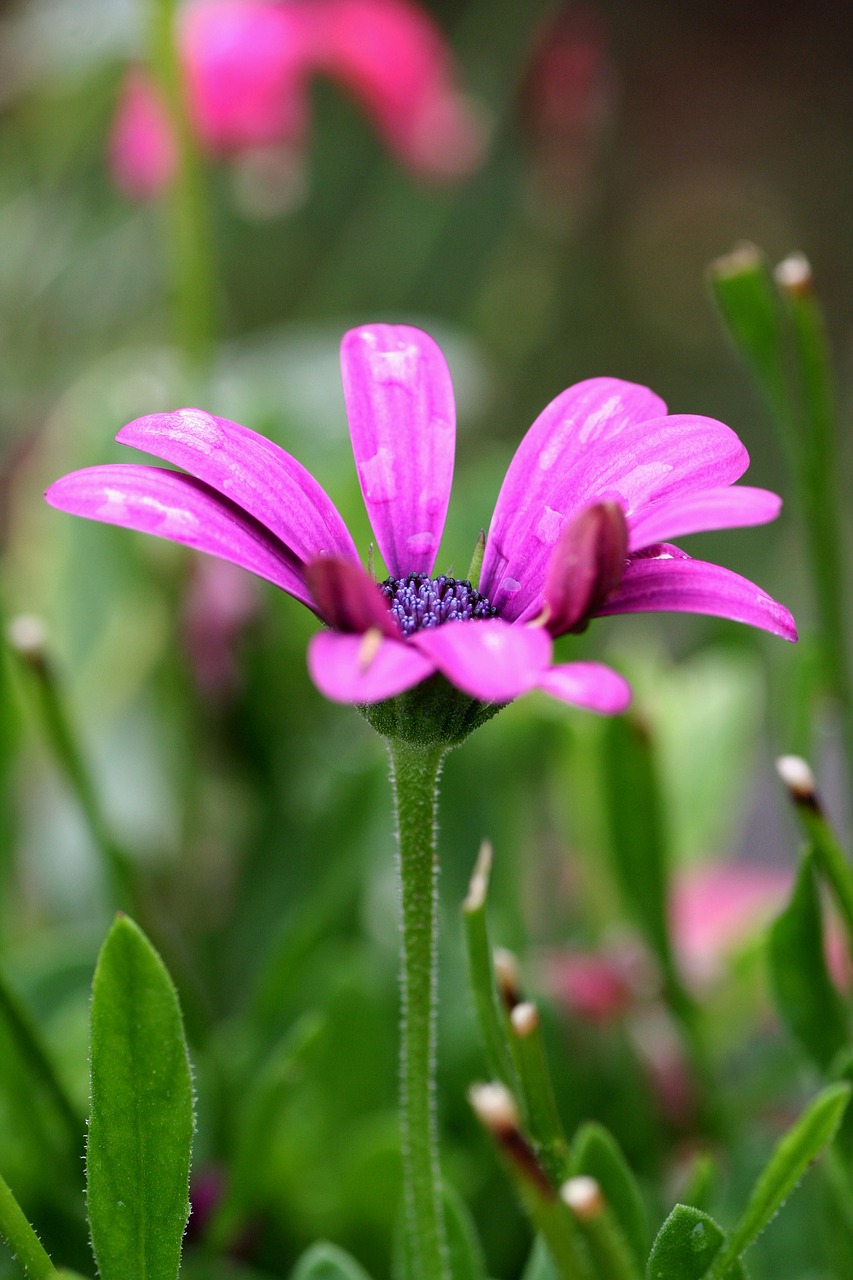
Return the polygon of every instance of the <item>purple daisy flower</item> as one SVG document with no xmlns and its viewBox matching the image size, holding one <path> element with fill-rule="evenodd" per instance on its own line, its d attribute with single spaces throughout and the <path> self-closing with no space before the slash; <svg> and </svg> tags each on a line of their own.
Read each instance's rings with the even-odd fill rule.
<svg viewBox="0 0 853 1280">
<path fill-rule="evenodd" d="M 582 628 L 592 616 L 653 610 L 696 612 L 733 619 L 796 640 L 792 615 L 757 586 L 725 568 L 693 559 L 664 540 L 692 532 L 763 523 L 777 516 L 781 499 L 766 490 L 734 485 L 749 465 L 747 452 L 731 428 L 697 415 L 667 415 L 665 403 L 644 387 L 610 378 L 594 378 L 567 389 L 546 408 L 522 440 L 504 479 L 486 540 L 479 583 L 432 575 L 447 512 L 455 449 L 455 408 L 449 371 L 438 345 L 422 331 L 406 326 L 372 325 L 350 331 L 342 342 L 343 382 L 355 460 L 365 504 L 389 577 L 379 585 L 363 569 L 353 540 L 332 501 L 312 476 L 287 452 L 247 428 L 194 408 L 142 417 L 122 428 L 116 439 L 178 467 L 180 471 L 134 464 L 96 466 L 64 476 L 46 491 L 49 504 L 68 512 L 156 534 L 230 561 L 276 584 L 314 611 L 329 628 L 312 638 L 307 659 L 316 686 L 329 698 L 370 708 L 440 676 L 466 696 L 466 732 L 491 709 L 533 689 L 604 714 L 622 712 L 631 697 L 626 680 L 601 663 L 551 663 L 554 638 Z"/>
</svg>

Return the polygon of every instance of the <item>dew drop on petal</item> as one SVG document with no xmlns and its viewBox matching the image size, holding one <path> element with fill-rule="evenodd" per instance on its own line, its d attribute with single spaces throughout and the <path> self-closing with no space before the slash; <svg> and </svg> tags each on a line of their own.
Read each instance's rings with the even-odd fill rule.
<svg viewBox="0 0 853 1280">
<path fill-rule="evenodd" d="M 373 502 L 389 502 L 395 500 L 397 493 L 396 478 L 394 472 L 394 455 L 389 448 L 382 446 L 373 457 L 362 462 L 359 468 L 361 482 L 366 499 Z"/>
<path fill-rule="evenodd" d="M 427 552 L 433 547 L 434 541 L 434 537 L 433 533 L 429 531 L 409 535 L 406 539 L 406 549 L 413 554 L 417 554 Z"/>
<path fill-rule="evenodd" d="M 535 535 L 544 545 L 549 546 L 555 545 L 566 522 L 565 517 L 559 512 L 545 505 L 544 510 L 536 526 Z"/>
</svg>

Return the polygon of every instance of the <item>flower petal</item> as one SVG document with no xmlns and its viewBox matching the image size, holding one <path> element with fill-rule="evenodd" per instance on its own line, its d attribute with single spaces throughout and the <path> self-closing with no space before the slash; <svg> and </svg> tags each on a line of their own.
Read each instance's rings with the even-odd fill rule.
<svg viewBox="0 0 853 1280">
<path fill-rule="evenodd" d="M 354 704 L 374 703 L 390 698 L 421 682 L 435 672 L 435 663 L 405 642 L 382 637 L 376 650 L 365 649 L 366 637 L 321 631 L 310 640 L 308 651 L 309 673 L 320 692 L 333 701 Z"/>
<path fill-rule="evenodd" d="M 320 615 L 335 631 L 360 635 L 372 628 L 391 638 L 401 639 L 400 630 L 379 587 L 357 563 L 325 557 L 311 562 L 306 572 L 306 579 Z"/>
<path fill-rule="evenodd" d="M 480 589 L 491 598 L 498 595 L 508 602 L 519 589 L 515 560 L 515 546 L 536 517 L 544 515 L 544 500 L 561 471 L 571 467 L 586 451 L 616 439 L 630 426 L 663 416 L 667 405 L 647 388 L 612 378 L 591 378 L 566 389 L 545 408 L 523 438 L 509 466 L 495 506 L 488 537 Z"/>
<path fill-rule="evenodd" d="M 408 642 L 426 654 L 451 683 L 480 701 L 505 703 L 536 686 L 543 671 L 550 661 L 552 642 L 545 628 L 510 625 L 498 619 L 454 622 L 416 632 Z"/>
<path fill-rule="evenodd" d="M 304 467 L 273 442 L 243 426 L 198 409 L 190 408 L 138 418 L 118 431 L 117 440 L 182 468 L 239 506 L 268 529 L 304 564 L 323 554 L 358 561 L 355 546 L 343 520 L 328 495 Z"/>
<path fill-rule="evenodd" d="M 676 548 L 663 544 L 654 556 L 632 558 L 618 589 L 597 612 L 599 616 L 646 611 L 666 611 L 689 612 L 727 618 L 755 626 L 792 641 L 797 639 L 796 627 L 789 611 L 750 581 L 720 566 L 692 559 Z"/>
<path fill-rule="evenodd" d="M 495 509 L 487 545 L 481 588 L 505 619 L 524 619 L 537 612 L 547 563 L 566 521 L 584 506 L 597 501 L 618 501 L 628 518 L 638 515 L 646 504 L 664 498 L 733 483 L 748 466 L 748 454 L 733 430 L 712 419 L 689 415 L 652 416 L 661 403 L 646 389 L 608 379 L 596 379 L 566 392 L 549 406 L 524 439 L 509 469 Z"/>
<path fill-rule="evenodd" d="M 375 325 L 352 330 L 343 339 L 341 353 L 343 383 L 353 449 L 362 493 L 379 547 L 391 576 L 401 577 L 414 572 L 431 573 L 444 527 L 452 477 L 455 445 L 455 407 L 449 371 L 441 351 L 432 339 L 417 329 L 405 326 Z"/>
<path fill-rule="evenodd" d="M 49 504 L 66 512 L 160 536 L 232 562 L 274 583 L 312 609 L 313 601 L 305 583 L 301 565 L 272 533 L 233 503 L 193 477 L 165 469 L 133 464 L 114 464 L 83 469 L 62 477 L 45 492 Z"/>
<path fill-rule="evenodd" d="M 575 662 L 553 666 L 546 670 L 537 683 L 539 689 L 565 702 L 605 715 L 619 714 L 626 710 L 631 700 L 631 687 L 626 679 L 605 665 L 594 662 Z"/>
<path fill-rule="evenodd" d="M 768 490 L 747 486 L 715 488 L 662 500 L 644 507 L 630 522 L 630 549 L 634 550 L 691 533 L 766 523 L 776 518 L 782 506 L 782 499 Z"/>
<path fill-rule="evenodd" d="M 559 636 L 575 628 L 589 616 L 615 589 L 624 574 L 628 535 L 625 518 L 619 503 L 598 503 L 587 508 L 567 524 L 552 554 L 547 571 L 544 596 L 544 622 L 552 636 Z"/>
</svg>

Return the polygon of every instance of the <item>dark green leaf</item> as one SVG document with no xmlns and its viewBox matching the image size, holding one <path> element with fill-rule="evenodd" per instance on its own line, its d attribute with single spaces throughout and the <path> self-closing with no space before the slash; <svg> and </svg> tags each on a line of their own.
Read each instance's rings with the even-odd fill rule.
<svg viewBox="0 0 853 1280">
<path fill-rule="evenodd" d="M 194 1121 L 191 1076 L 178 1000 L 169 975 L 150 943 L 131 920 L 122 916 L 115 921 L 100 954 L 94 978 L 91 1017 L 91 1110 L 87 1155 L 87 1199 L 92 1242 L 101 1280 L 172 1280 L 178 1274 L 182 1239 L 189 1213 L 188 1176 Z"/>
<path fill-rule="evenodd" d="M 628 908 L 667 970 L 672 968 L 667 923 L 668 854 L 661 800 L 652 743 L 645 725 L 637 717 L 613 717 L 605 726 L 603 755 L 611 853 L 615 873 Z"/>
<path fill-rule="evenodd" d="M 605 1128 L 595 1123 L 588 1123 L 579 1130 L 572 1145 L 572 1168 L 574 1174 L 588 1175 L 597 1181 L 618 1225 L 621 1229 L 638 1266 L 642 1268 L 648 1254 L 649 1232 L 644 1205 L 635 1179 L 618 1144 Z"/>
<path fill-rule="evenodd" d="M 813 869 L 813 854 L 809 851 L 803 859 L 789 904 L 772 926 L 769 937 L 769 956 L 771 977 L 776 1005 L 780 1015 L 792 1034 L 824 1073 L 840 1049 L 849 1043 L 849 1028 L 844 1006 L 828 975 L 824 953 L 824 940 L 820 899 Z"/>
<path fill-rule="evenodd" d="M 325 1242 L 319 1242 L 308 1249 L 298 1262 L 291 1276 L 291 1280 L 369 1280 L 368 1275 L 354 1259 L 335 1246 Z"/>
<path fill-rule="evenodd" d="M 653 1245 L 646 1272 L 647 1280 L 702 1280 L 713 1260 L 725 1242 L 725 1232 L 709 1215 L 698 1209 L 679 1204 L 672 1211 L 663 1224 Z M 740 1263 L 735 1263 L 725 1274 L 727 1280 L 746 1280 L 746 1273 Z"/>
</svg>

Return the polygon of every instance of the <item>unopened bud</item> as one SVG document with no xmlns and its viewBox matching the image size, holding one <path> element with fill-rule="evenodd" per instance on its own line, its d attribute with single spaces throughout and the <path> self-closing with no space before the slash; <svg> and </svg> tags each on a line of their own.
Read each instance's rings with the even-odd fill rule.
<svg viewBox="0 0 853 1280">
<path fill-rule="evenodd" d="M 560 1197 L 580 1222 L 590 1221 L 600 1216 L 607 1206 L 599 1184 L 594 1178 L 587 1176 L 576 1176 L 565 1182 L 560 1189 Z"/>
<path fill-rule="evenodd" d="M 45 660 L 47 637 L 46 629 L 41 619 L 33 614 L 22 614 L 10 619 L 6 629 L 6 638 L 10 648 L 32 666 L 41 666 Z"/>
<path fill-rule="evenodd" d="M 504 1006 L 510 1013 L 522 999 L 519 964 L 517 959 L 513 953 L 503 948 L 495 948 L 493 956 L 494 969 L 500 997 Z"/>
<path fill-rule="evenodd" d="M 486 1129 L 499 1138 L 518 1132 L 520 1123 L 519 1113 L 514 1096 L 506 1086 L 497 1082 L 472 1085 L 468 1092 L 469 1101 L 477 1117 Z"/>
<path fill-rule="evenodd" d="M 510 1015 L 510 1019 L 513 1031 L 521 1038 L 525 1038 L 535 1033 L 540 1024 L 538 1009 L 532 1002 L 522 1001 L 513 1008 Z"/>
<path fill-rule="evenodd" d="M 810 294 L 813 287 L 813 278 L 810 263 L 803 253 L 799 252 L 790 255 L 777 265 L 774 271 L 774 277 L 779 288 L 784 292 L 796 297 Z"/>
<path fill-rule="evenodd" d="M 468 893 L 463 902 L 463 911 L 467 913 L 473 913 L 480 910 L 484 906 L 488 889 L 493 859 L 493 850 L 491 844 L 488 840 L 484 840 L 481 845 L 469 885 Z"/>
<path fill-rule="evenodd" d="M 800 756 L 786 755 L 777 759 L 776 766 L 779 775 L 795 804 L 817 810 L 820 808 L 814 774 L 808 762 Z"/>
<path fill-rule="evenodd" d="M 761 252 L 752 242 L 743 242 L 735 247 L 733 251 L 716 259 L 711 265 L 711 276 L 723 279 L 737 276 L 754 271 L 761 266 L 763 259 Z"/>
</svg>

